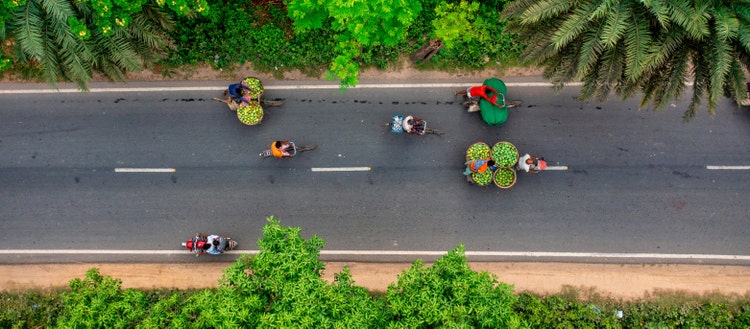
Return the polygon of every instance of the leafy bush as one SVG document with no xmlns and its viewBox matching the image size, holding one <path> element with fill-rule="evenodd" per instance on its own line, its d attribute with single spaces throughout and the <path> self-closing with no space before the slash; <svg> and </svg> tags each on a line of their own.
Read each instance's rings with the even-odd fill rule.
<svg viewBox="0 0 750 329">
<path fill-rule="evenodd" d="M 386 297 L 391 320 L 389 328 L 424 328 L 447 327 L 474 328 L 521 328 L 520 318 L 511 310 L 516 301 L 512 286 L 498 282 L 497 277 L 489 273 L 472 271 L 469 267 L 462 244 L 441 258 L 432 266 L 428 268 L 419 260 L 414 265 L 399 276 L 397 284 L 388 286 Z"/>
<path fill-rule="evenodd" d="M 59 292 L 48 292 L 44 293 L 31 291 L 30 292 L 16 293 L 0 292 L 0 324 L 0 328 L 35 328 L 40 327 L 49 328 L 54 326 L 58 314 L 61 308 Z"/>
<path fill-rule="evenodd" d="M 71 291 L 63 293 L 61 297 L 63 308 L 60 314 L 56 327 L 61 328 L 97 328 L 101 327 L 112 328 L 132 328 L 144 318 L 148 309 L 148 304 L 145 293 L 132 289 L 121 290 L 121 280 L 103 276 L 99 273 L 98 269 L 93 268 L 88 270 L 84 279 L 74 279 L 69 284 Z"/>
</svg>

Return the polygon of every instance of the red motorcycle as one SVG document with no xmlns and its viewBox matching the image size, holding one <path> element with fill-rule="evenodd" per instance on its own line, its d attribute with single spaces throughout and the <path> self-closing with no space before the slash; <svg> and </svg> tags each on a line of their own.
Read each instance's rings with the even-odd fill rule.
<svg viewBox="0 0 750 329">
<path fill-rule="evenodd" d="M 226 251 L 235 249 L 238 244 L 236 241 L 226 236 L 213 235 L 197 233 L 194 237 L 182 243 L 182 246 L 199 256 L 203 254 L 218 255 Z"/>
</svg>

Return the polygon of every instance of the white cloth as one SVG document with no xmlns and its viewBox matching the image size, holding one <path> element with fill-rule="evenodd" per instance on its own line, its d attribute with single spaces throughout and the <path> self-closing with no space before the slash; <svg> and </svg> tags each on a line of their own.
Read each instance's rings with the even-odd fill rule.
<svg viewBox="0 0 750 329">
<path fill-rule="evenodd" d="M 412 124 L 408 123 L 412 120 L 413 120 L 413 116 L 409 115 L 404 118 L 403 123 L 402 121 L 403 130 L 408 133 L 412 131 Z"/>
<path fill-rule="evenodd" d="M 531 157 L 529 154 L 525 154 L 525 155 L 519 158 L 517 166 L 518 168 L 527 172 L 531 169 L 531 166 L 525 162 L 525 161 Z"/>
<path fill-rule="evenodd" d="M 220 249 L 221 247 L 220 244 L 218 249 L 214 244 L 213 241 L 215 240 L 221 242 L 220 237 L 221 236 L 215 235 L 209 235 L 207 238 L 207 243 L 209 243 L 210 247 L 206 252 L 210 254 L 220 254 L 221 250 Z"/>
</svg>

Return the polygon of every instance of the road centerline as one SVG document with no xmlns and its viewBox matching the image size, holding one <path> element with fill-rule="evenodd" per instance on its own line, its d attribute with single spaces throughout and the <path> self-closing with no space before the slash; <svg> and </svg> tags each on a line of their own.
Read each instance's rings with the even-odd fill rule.
<svg viewBox="0 0 750 329">
<path fill-rule="evenodd" d="M 167 173 L 176 172 L 176 168 L 115 168 L 114 171 L 118 173 Z"/>
<path fill-rule="evenodd" d="M 312 173 L 313 172 L 342 172 L 363 171 L 371 171 L 371 167 L 315 167 L 311 168 Z"/>
</svg>

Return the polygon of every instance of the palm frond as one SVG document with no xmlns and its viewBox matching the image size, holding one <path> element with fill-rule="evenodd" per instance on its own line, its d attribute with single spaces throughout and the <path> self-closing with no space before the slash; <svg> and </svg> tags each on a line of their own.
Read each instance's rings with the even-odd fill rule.
<svg viewBox="0 0 750 329">
<path fill-rule="evenodd" d="M 619 43 L 616 47 L 605 50 L 602 55 L 602 65 L 599 69 L 597 84 L 598 85 L 596 94 L 594 96 L 601 101 L 605 100 L 610 94 L 612 89 L 617 82 L 620 81 L 625 65 L 624 46 Z"/>
<path fill-rule="evenodd" d="M 712 64 L 708 73 L 710 77 L 711 86 L 708 90 L 708 97 L 709 112 L 713 114 L 713 112 L 720 98 L 723 94 L 723 88 L 727 77 L 730 71 L 733 60 L 731 53 L 732 50 L 728 43 L 717 42 L 712 44 L 714 48 L 710 51 Z"/>
<path fill-rule="evenodd" d="M 583 39 L 582 45 L 579 54 L 578 64 L 576 68 L 576 79 L 586 80 L 583 78 L 588 75 L 595 67 L 600 58 L 600 56 L 604 48 L 600 41 L 603 27 L 603 24 L 595 24 L 597 23 L 591 25 L 590 29 Z"/>
<path fill-rule="evenodd" d="M 671 0 L 642 0 L 643 5 L 646 7 L 649 12 L 659 23 L 661 29 L 668 29 L 671 24 L 672 18 L 671 20 L 670 11 L 668 5 Z"/>
<path fill-rule="evenodd" d="M 595 9 L 594 5 L 590 3 L 584 3 L 573 11 L 556 31 L 550 39 L 550 40 L 554 45 L 557 51 L 567 46 L 571 42 L 579 37 L 582 33 L 586 31 L 590 22 L 588 18 Z"/>
<path fill-rule="evenodd" d="M 625 1 L 620 1 L 619 5 L 609 12 L 605 19 L 602 34 L 602 42 L 606 48 L 614 47 L 615 44 L 620 41 L 626 29 L 627 29 L 631 11 L 625 5 Z"/>
<path fill-rule="evenodd" d="M 668 2 L 667 3 L 672 21 L 682 28 L 686 30 L 691 37 L 697 40 L 700 40 L 704 37 L 708 36 L 710 32 L 708 26 L 709 16 L 706 9 L 707 3 L 698 8 L 691 7 L 691 3 L 686 0 L 673 0 Z"/>
<path fill-rule="evenodd" d="M 738 34 L 739 22 L 736 16 L 730 12 L 728 8 L 722 7 L 716 7 L 712 12 L 713 25 L 712 26 L 713 31 L 712 35 L 716 37 L 723 43 L 725 43 L 732 39 L 736 38 Z"/>
<path fill-rule="evenodd" d="M 629 16 L 629 22 L 626 29 L 625 34 L 626 70 L 625 75 L 629 80 L 634 81 L 639 79 L 646 65 L 647 58 L 649 57 L 649 45 L 653 43 L 650 31 L 649 20 L 641 14 L 637 12 L 632 12 Z"/>
<path fill-rule="evenodd" d="M 573 1 L 563 0 L 548 0 L 544 1 L 538 1 L 525 8 L 518 17 L 522 24 L 526 25 L 533 24 L 552 18 L 571 9 L 573 5 Z"/>
<path fill-rule="evenodd" d="M 741 65 L 739 61 L 733 60 L 727 80 L 725 86 L 724 94 L 725 96 L 735 100 L 739 106 L 740 100 L 746 98 L 746 89 L 744 72 Z"/>
<path fill-rule="evenodd" d="M 711 66 L 708 61 L 708 57 L 703 55 L 702 51 L 691 50 L 689 56 L 693 65 L 693 95 L 683 116 L 684 121 L 689 121 L 695 117 L 697 108 L 700 104 L 705 92 L 710 89 L 710 76 L 708 76 L 709 70 L 704 68 Z"/>
<path fill-rule="evenodd" d="M 16 16 L 14 20 L 18 25 L 15 29 L 14 36 L 19 45 L 30 58 L 37 59 L 44 56 L 45 48 L 45 34 L 44 36 L 45 26 L 43 17 L 44 13 L 35 1 L 29 1 L 23 9 L 16 12 Z"/>
<path fill-rule="evenodd" d="M 665 66 L 668 59 L 672 56 L 675 51 L 685 45 L 686 42 L 685 37 L 686 35 L 683 29 L 675 28 L 660 34 L 655 38 L 651 39 L 652 43 L 649 45 L 648 54 L 643 64 L 642 74 L 647 71 L 657 70 L 661 67 Z"/>
</svg>

